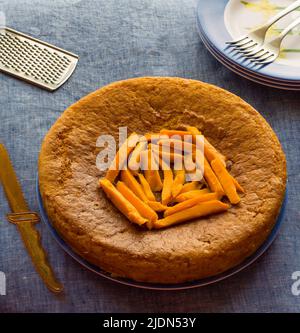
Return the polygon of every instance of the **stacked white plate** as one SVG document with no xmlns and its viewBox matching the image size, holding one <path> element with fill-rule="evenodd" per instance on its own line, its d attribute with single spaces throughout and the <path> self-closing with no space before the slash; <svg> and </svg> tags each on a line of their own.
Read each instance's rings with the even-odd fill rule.
<svg viewBox="0 0 300 333">
<path fill-rule="evenodd" d="M 292 0 L 209 0 L 199 0 L 197 11 L 197 21 L 199 33 L 203 42 L 212 55 L 224 65 L 235 73 L 255 82 L 272 87 L 289 90 L 300 90 L 300 26 L 292 31 L 283 41 L 280 55 L 275 62 L 264 66 L 254 66 L 247 60 L 239 55 L 233 48 L 228 46 L 226 42 L 237 39 L 253 29 L 264 23 L 271 17 L 293 2 Z M 284 27 L 285 27 L 300 15 L 300 9 L 287 15 L 270 28 L 267 35 L 267 39 L 272 38 L 280 33 Z"/>
</svg>

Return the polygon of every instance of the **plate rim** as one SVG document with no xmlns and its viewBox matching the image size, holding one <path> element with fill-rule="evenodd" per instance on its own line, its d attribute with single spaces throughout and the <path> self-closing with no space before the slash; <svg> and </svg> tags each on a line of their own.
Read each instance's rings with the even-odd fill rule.
<svg viewBox="0 0 300 333">
<path fill-rule="evenodd" d="M 265 79 L 253 76 L 250 76 L 239 68 L 235 68 L 235 64 L 231 64 L 225 59 L 221 57 L 213 47 L 213 45 L 209 45 L 204 36 L 200 36 L 201 39 L 203 43 L 207 49 L 214 57 L 219 62 L 228 69 L 238 75 L 253 82 L 276 89 L 279 89 L 289 91 L 299 91 L 300 89 L 300 81 L 299 84 L 284 85 L 280 85 L 280 84 L 274 81 L 268 81 Z"/>
<path fill-rule="evenodd" d="M 275 84 L 279 86 L 286 87 L 299 87 L 300 89 L 300 81 L 298 82 L 290 82 L 278 80 L 274 80 L 270 79 L 267 77 L 259 77 L 253 74 L 254 73 L 249 73 L 246 71 L 236 63 L 227 58 L 224 57 L 222 53 L 218 51 L 215 47 L 205 36 L 202 32 L 198 26 L 198 32 L 201 40 L 205 46 L 209 51 L 212 50 L 217 60 L 226 62 L 229 67 L 230 65 L 230 69 L 239 71 L 241 74 L 247 75 L 247 78 L 251 79 L 255 79 L 272 84 L 274 83 Z"/>
<path fill-rule="evenodd" d="M 278 234 L 281 225 L 284 219 L 288 196 L 287 183 L 285 193 L 277 219 L 269 235 L 263 244 L 250 256 L 241 263 L 234 267 L 220 274 L 210 277 L 193 281 L 175 284 L 166 284 L 139 282 L 130 279 L 118 278 L 112 276 L 98 267 L 90 263 L 74 251 L 69 244 L 65 242 L 52 225 L 48 217 L 44 207 L 39 187 L 39 177 L 37 172 L 36 183 L 36 194 L 41 220 L 46 225 L 52 236 L 64 251 L 82 266 L 100 276 L 114 282 L 124 285 L 137 288 L 150 290 L 171 291 L 185 290 L 202 287 L 222 281 L 238 273 L 251 265 L 267 251 L 276 238 Z"/>
</svg>

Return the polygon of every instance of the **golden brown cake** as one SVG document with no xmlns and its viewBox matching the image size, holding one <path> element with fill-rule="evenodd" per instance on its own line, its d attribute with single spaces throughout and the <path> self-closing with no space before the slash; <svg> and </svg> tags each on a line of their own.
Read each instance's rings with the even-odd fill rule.
<svg viewBox="0 0 300 333">
<path fill-rule="evenodd" d="M 284 197 L 286 181 L 286 166 L 285 157 L 276 135 L 261 115 L 240 98 L 222 89 L 199 81 L 177 78 L 139 78 L 113 83 L 85 97 L 67 109 L 52 127 L 43 142 L 39 159 L 39 183 L 45 209 L 56 230 L 74 250 L 87 260 L 116 276 L 125 277 L 140 281 L 170 284 L 193 280 L 215 275 L 235 266 L 254 253 L 267 238 L 275 223 Z M 129 133 L 134 131 L 138 133 L 156 132 L 163 128 L 177 128 L 186 124 L 198 127 L 214 146 L 232 162 L 231 173 L 236 178 L 246 191 L 240 203 L 224 213 L 159 230 L 145 230 L 129 222 L 124 215 L 115 208 L 98 186 L 98 179 L 105 174 L 96 168 L 96 157 L 100 149 L 96 147 L 96 141 L 100 134 L 111 134 L 118 138 L 118 127 L 128 126 Z"/>
</svg>

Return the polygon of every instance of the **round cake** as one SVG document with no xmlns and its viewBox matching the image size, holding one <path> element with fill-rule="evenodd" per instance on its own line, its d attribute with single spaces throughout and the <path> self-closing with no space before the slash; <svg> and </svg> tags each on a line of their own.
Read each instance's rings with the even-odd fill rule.
<svg viewBox="0 0 300 333">
<path fill-rule="evenodd" d="M 42 145 L 39 160 L 39 186 L 45 209 L 54 227 L 65 241 L 82 257 L 113 275 L 145 282 L 171 284 L 200 279 L 221 273 L 239 264 L 258 249 L 269 235 L 277 219 L 285 193 L 286 179 L 286 165 L 284 153 L 274 132 L 261 115 L 239 97 L 215 86 L 193 80 L 178 78 L 147 77 L 131 79 L 110 84 L 88 95 L 68 108 L 55 123 L 46 136 Z M 223 213 L 190 221 L 186 223 L 159 230 L 145 230 L 131 223 L 107 198 L 99 188 L 98 180 L 106 174 L 96 168 L 96 159 L 100 149 L 96 147 L 97 138 L 103 134 L 109 134 L 118 139 L 119 127 L 128 127 L 128 132 L 144 133 L 157 132 L 163 128 L 179 128 L 187 124 L 197 127 L 230 162 L 231 168 L 230 172 L 246 190 L 240 202 Z"/>
</svg>

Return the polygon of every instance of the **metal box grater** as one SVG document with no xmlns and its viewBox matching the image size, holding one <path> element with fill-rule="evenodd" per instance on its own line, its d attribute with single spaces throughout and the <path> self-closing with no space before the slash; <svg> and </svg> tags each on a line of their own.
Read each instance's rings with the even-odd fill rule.
<svg viewBox="0 0 300 333">
<path fill-rule="evenodd" d="M 72 74 L 78 62 L 78 56 L 52 45 L 36 39 L 9 28 L 0 29 L 0 71 L 7 73 L 28 82 L 51 91 L 55 90 L 65 83 Z"/>
</svg>

